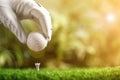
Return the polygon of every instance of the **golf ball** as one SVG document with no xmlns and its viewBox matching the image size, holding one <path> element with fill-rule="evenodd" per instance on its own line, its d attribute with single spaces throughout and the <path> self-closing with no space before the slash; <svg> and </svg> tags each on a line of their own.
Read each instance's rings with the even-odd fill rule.
<svg viewBox="0 0 120 80">
<path fill-rule="evenodd" d="M 33 51 L 37 52 L 43 50 L 47 45 L 48 41 L 44 38 L 42 34 L 38 32 L 31 32 L 28 36 L 27 40 L 27 44 L 28 48 L 32 50 Z"/>
</svg>

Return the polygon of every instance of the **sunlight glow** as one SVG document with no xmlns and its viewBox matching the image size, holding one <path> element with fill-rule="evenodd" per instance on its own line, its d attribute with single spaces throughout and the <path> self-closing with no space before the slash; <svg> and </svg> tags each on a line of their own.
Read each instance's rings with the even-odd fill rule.
<svg viewBox="0 0 120 80">
<path fill-rule="evenodd" d="M 109 22 L 110 23 L 115 21 L 115 14 L 111 13 L 110 13 L 108 14 L 107 14 L 106 18 L 107 22 Z"/>
</svg>

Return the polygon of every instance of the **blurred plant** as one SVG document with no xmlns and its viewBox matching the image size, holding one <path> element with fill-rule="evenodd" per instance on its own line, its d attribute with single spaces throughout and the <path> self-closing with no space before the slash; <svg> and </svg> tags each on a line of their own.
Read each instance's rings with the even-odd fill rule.
<svg viewBox="0 0 120 80">
<path fill-rule="evenodd" d="M 0 67 L 2 67 L 6 65 L 6 66 L 11 67 L 13 64 L 12 60 L 13 56 L 12 55 L 9 51 L 5 50 L 1 50 L 3 51 L 0 51 Z"/>
<path fill-rule="evenodd" d="M 22 66 L 23 60 L 23 53 L 25 46 L 19 42 L 13 34 L 7 29 L 2 26 L 4 25 L 0 25 L 1 29 L 0 30 L 0 52 L 1 50 L 0 55 L 1 59 L 0 57 L 1 60 L 0 61 L 2 61 L 0 65 L 2 68 L 2 66 L 11 67 L 18 67 Z"/>
<path fill-rule="evenodd" d="M 1 64 L 2 67 L 6 62 L 10 61 L 10 67 L 11 65 L 15 65 L 18 67 L 25 67 L 34 66 L 34 62 L 36 62 L 36 58 L 40 62 L 42 67 L 66 68 L 67 67 L 93 67 L 98 66 L 96 67 L 107 66 L 112 66 L 119 65 L 120 63 L 120 48 L 119 50 L 120 40 L 119 35 L 120 31 L 118 18 L 114 17 L 115 20 L 111 20 L 111 21 L 115 21 L 110 23 L 108 19 L 108 14 L 112 12 L 115 14 L 112 14 L 119 17 L 118 13 L 118 8 L 117 8 L 111 4 L 112 0 L 107 0 L 103 1 L 99 0 L 98 1 L 94 0 L 88 1 L 90 0 L 74 0 L 70 1 L 66 0 L 62 0 L 55 3 L 60 4 L 58 5 L 52 9 L 49 9 L 51 16 L 52 14 L 53 30 L 53 34 L 52 39 L 48 44 L 47 48 L 40 52 L 34 52 L 28 49 L 26 45 L 20 43 L 12 33 L 1 25 L 0 34 L 0 45 L 1 49 L 0 56 L 3 61 Z M 38 26 L 32 21 L 26 20 L 21 22 L 27 34 L 32 31 L 37 31 L 39 30 Z M 2 56 L 3 52 L 6 56 Z M 114 1 L 115 4 L 118 1 Z"/>
</svg>

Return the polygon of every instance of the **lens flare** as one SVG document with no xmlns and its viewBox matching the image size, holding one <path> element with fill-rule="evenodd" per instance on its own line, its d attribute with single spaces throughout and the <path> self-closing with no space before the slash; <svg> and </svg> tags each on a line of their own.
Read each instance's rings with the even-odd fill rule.
<svg viewBox="0 0 120 80">
<path fill-rule="evenodd" d="M 111 13 L 110 13 L 108 14 L 107 14 L 106 18 L 107 22 L 111 23 L 114 22 L 115 22 L 115 14 Z"/>
</svg>

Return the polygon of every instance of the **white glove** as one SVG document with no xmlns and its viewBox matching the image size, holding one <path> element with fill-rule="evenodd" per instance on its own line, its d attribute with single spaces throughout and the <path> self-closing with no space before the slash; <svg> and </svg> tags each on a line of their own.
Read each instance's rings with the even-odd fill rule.
<svg viewBox="0 0 120 80">
<path fill-rule="evenodd" d="M 12 33 L 13 31 L 13 34 L 17 37 L 20 42 L 25 43 L 26 43 L 27 38 L 25 33 L 22 27 L 21 28 L 20 20 L 25 19 L 31 19 L 33 20 L 39 25 L 41 32 L 45 38 L 49 41 L 51 40 L 52 32 L 51 18 L 48 11 L 43 7 L 42 6 L 37 4 L 34 0 L 0 0 L 0 22 L 4 24 L 4 26 L 8 28 Z"/>
</svg>

